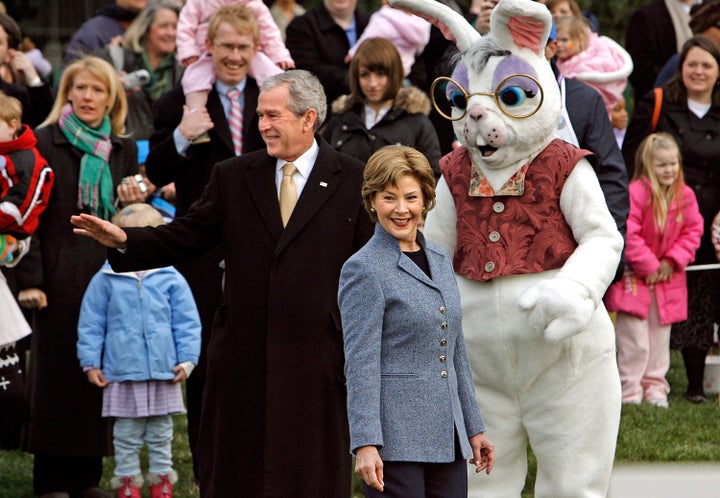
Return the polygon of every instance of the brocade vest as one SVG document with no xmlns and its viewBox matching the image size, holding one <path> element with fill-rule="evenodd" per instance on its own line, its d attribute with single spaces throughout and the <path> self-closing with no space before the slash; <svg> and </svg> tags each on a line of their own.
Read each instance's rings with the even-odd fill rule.
<svg viewBox="0 0 720 498">
<path fill-rule="evenodd" d="M 556 138 L 524 169 L 524 177 L 517 174 L 503 187 L 502 192 L 512 191 L 509 195 L 495 194 L 484 179 L 480 180 L 481 188 L 475 187 L 471 196 L 471 182 L 477 186 L 479 170 L 474 171 L 468 151 L 463 146 L 443 157 L 440 162 L 442 172 L 455 202 L 457 239 L 453 260 L 455 272 L 472 280 L 485 281 L 504 276 L 535 273 L 560 268 L 574 251 L 577 244 L 560 208 L 560 196 L 566 181 L 577 162 L 590 153 Z M 506 188 L 512 181 L 512 189 Z"/>
</svg>

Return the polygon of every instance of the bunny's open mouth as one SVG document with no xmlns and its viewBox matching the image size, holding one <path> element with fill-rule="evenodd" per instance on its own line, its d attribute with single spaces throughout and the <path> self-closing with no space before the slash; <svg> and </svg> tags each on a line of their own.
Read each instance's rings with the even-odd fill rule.
<svg viewBox="0 0 720 498">
<path fill-rule="evenodd" d="M 497 152 L 497 148 L 490 145 L 486 145 L 482 146 L 477 146 L 480 151 L 482 156 L 484 157 L 488 157 L 492 155 L 496 150 Z"/>
</svg>

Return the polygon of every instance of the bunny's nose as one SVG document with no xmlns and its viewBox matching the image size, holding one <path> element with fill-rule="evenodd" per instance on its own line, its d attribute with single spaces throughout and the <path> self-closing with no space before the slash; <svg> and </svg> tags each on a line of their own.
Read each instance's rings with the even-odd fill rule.
<svg viewBox="0 0 720 498">
<path fill-rule="evenodd" d="M 487 113 L 484 107 L 477 105 L 470 107 L 468 114 L 471 118 L 476 121 L 480 121 L 486 117 Z"/>
</svg>

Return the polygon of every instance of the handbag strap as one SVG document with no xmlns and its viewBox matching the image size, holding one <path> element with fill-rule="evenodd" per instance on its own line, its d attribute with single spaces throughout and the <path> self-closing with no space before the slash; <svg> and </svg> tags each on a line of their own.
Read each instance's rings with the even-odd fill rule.
<svg viewBox="0 0 720 498">
<path fill-rule="evenodd" d="M 656 87 L 658 88 L 654 88 L 655 102 L 651 122 L 651 132 L 655 131 L 658 123 L 662 107 L 663 91 L 661 87 Z"/>
</svg>

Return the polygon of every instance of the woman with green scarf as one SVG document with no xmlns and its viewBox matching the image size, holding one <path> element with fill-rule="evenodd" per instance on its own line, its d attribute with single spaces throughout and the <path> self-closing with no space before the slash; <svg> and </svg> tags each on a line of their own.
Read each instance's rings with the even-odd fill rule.
<svg viewBox="0 0 720 498">
<path fill-rule="evenodd" d="M 135 19 L 125 32 L 122 42 L 119 46 L 108 46 L 95 54 L 112 63 L 123 79 L 127 75 L 139 70 L 146 70 L 150 76 L 148 83 L 127 89 L 128 111 L 126 130 L 130 137 L 137 141 L 149 139 L 153 131 L 152 105 L 159 96 L 180 84 L 183 69 L 175 59 L 176 45 L 176 29 L 180 8 L 179 4 L 173 0 L 159 0 L 148 4 Z"/>
<path fill-rule="evenodd" d="M 117 73 L 110 64 L 100 58 L 89 56 L 74 61 L 63 71 L 56 100 L 47 119 L 35 130 L 38 150 L 54 170 L 56 179 L 52 194 L 32 241 L 31 250 L 18 266 L 19 300 L 26 308 L 36 308 L 29 365 L 31 419 L 27 425 L 27 439 L 24 449 L 34 454 L 34 491 L 37 496 L 99 498 L 112 496 L 98 488 L 102 470 L 102 457 L 112 454 L 111 428 L 101 416 L 102 392 L 87 381 L 76 360 L 77 327 L 80 304 L 88 283 L 106 259 L 106 252 L 95 243 L 73 235 L 70 216 L 85 212 L 109 219 L 121 205 L 139 200 L 124 194 L 133 192 L 121 181 L 138 173 L 137 149 L 134 141 L 124 136 L 123 130 L 127 112 L 126 98 Z"/>
</svg>

